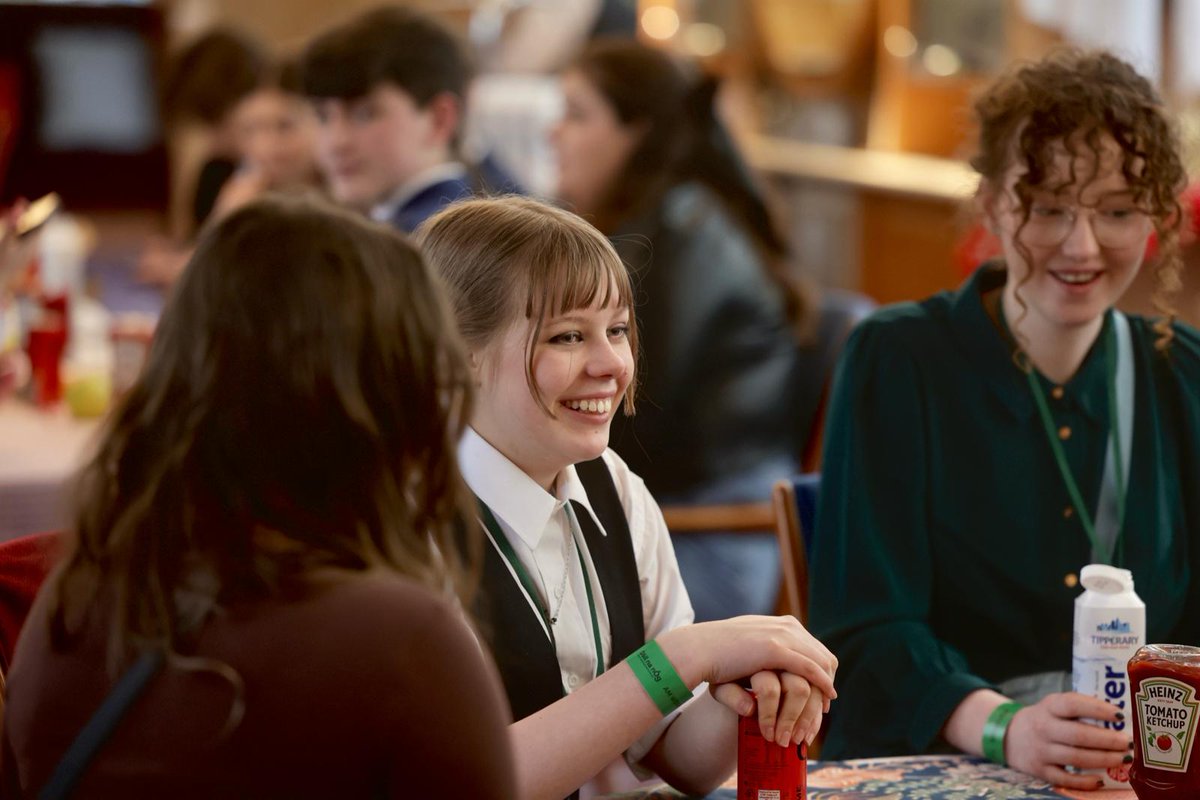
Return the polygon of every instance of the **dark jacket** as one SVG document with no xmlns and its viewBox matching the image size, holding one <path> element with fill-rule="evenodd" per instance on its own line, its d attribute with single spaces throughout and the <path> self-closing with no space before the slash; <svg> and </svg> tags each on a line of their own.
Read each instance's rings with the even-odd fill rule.
<svg viewBox="0 0 1200 800">
<path fill-rule="evenodd" d="M 460 200 L 475 196 L 522 193 L 522 189 L 490 155 L 480 162 L 468 167 L 466 174 L 438 182 L 420 191 L 395 211 L 389 221 L 392 226 L 405 233 L 412 233 L 427 219 L 448 205 Z"/>
<path fill-rule="evenodd" d="M 677 494 L 741 473 L 767 460 L 793 457 L 796 451 L 796 422 L 790 388 L 796 357 L 796 343 L 786 317 L 782 292 L 769 276 L 754 242 L 710 191 L 695 183 L 684 183 L 668 191 L 661 204 L 651 212 L 627 223 L 614 237 L 614 244 L 633 274 L 640 350 L 637 414 L 629 419 L 620 414 L 614 421 L 611 445 L 656 495 Z"/>
</svg>

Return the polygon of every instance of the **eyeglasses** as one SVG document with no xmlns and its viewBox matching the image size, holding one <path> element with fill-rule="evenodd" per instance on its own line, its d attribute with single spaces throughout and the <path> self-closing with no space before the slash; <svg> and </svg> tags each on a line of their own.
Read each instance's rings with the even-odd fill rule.
<svg viewBox="0 0 1200 800">
<path fill-rule="evenodd" d="M 1126 205 L 1083 209 L 1074 206 L 1035 202 L 1029 209 L 1028 219 L 1016 229 L 1018 238 L 1027 245 L 1039 247 L 1055 247 L 1061 245 L 1075 229 L 1077 220 L 1082 213 L 1087 215 L 1096 241 L 1101 247 L 1122 248 L 1137 245 L 1149 235 L 1151 227 L 1149 218 L 1146 213 L 1134 206 Z"/>
</svg>

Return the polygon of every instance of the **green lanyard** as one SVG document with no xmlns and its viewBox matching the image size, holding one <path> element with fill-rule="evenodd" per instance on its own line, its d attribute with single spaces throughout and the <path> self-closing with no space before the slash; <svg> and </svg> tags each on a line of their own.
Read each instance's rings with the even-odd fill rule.
<svg viewBox="0 0 1200 800">
<path fill-rule="evenodd" d="M 1118 423 L 1116 389 L 1116 367 L 1113 355 L 1117 348 L 1115 325 L 1109 324 L 1106 342 L 1105 357 L 1109 413 L 1109 440 L 1112 451 L 1110 457 L 1114 459 L 1116 486 L 1115 498 L 1117 521 L 1117 532 L 1114 544 L 1118 564 L 1124 561 L 1123 523 L 1125 515 L 1126 485 Z M 1103 555 L 1102 549 L 1096 535 L 1091 515 L 1085 505 L 1057 434 L 1048 404 L 1032 365 L 1026 361 L 1024 370 L 1036 402 L 1046 435 L 1075 510 L 1092 546 L 1094 554 Z M 1103 563 L 1112 563 L 1113 553 L 1109 552 Z"/>
<path fill-rule="evenodd" d="M 548 608 L 544 606 L 533 580 L 516 554 L 511 544 L 488 506 L 480 500 L 478 503 L 483 522 L 504 557 L 516 574 L 525 592 L 531 600 L 543 621 L 553 647 L 557 654 L 557 644 Z M 593 676 L 597 677 L 604 672 L 603 652 L 596 608 L 591 583 L 591 578 L 582 554 L 582 548 L 575 547 L 583 576 L 587 600 L 589 607 L 596 658 L 596 669 Z M 568 504 L 568 515 L 573 518 L 573 514 Z M 574 537 L 574 529 L 567 533 Z M 572 528 L 576 527 L 572 518 Z M 564 570 L 569 567 L 564 563 Z"/>
</svg>

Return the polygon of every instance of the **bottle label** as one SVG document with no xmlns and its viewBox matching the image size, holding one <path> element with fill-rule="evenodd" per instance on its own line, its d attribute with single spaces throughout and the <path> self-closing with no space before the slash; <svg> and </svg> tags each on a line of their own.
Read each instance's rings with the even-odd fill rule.
<svg viewBox="0 0 1200 800">
<path fill-rule="evenodd" d="M 1145 623 L 1144 607 L 1130 603 L 1117 605 L 1109 604 L 1095 605 L 1095 592 L 1087 591 L 1078 601 L 1075 608 L 1072 687 L 1074 691 L 1101 699 L 1126 713 L 1132 704 L 1127 663 L 1143 643 Z M 1115 768 L 1079 770 L 1102 778 L 1105 788 L 1128 788 L 1128 769 L 1123 765 Z M 1118 732 L 1127 732 L 1131 724 L 1127 719 L 1090 721 L 1095 725 Z"/>
<path fill-rule="evenodd" d="M 1188 684 L 1166 677 L 1143 678 L 1135 697 L 1136 711 L 1138 715 L 1141 740 L 1142 760 L 1145 766 L 1173 772 L 1187 773 L 1195 738 L 1200 702 L 1195 698 L 1196 690 Z"/>
<path fill-rule="evenodd" d="M 804 742 L 783 747 L 762 738 L 756 713 L 739 719 L 737 782 L 737 800 L 805 800 L 806 794 L 807 748 Z"/>
</svg>

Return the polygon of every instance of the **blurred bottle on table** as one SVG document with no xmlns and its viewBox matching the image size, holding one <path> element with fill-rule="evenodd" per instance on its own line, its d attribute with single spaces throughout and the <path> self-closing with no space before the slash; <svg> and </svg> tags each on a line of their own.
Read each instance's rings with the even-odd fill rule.
<svg viewBox="0 0 1200 800">
<path fill-rule="evenodd" d="M 154 318 L 150 315 L 135 313 L 126 313 L 117 316 L 112 325 L 111 331 L 112 353 L 112 389 L 115 396 L 121 396 L 134 384 L 146 360 L 156 324 Z"/>
</svg>

